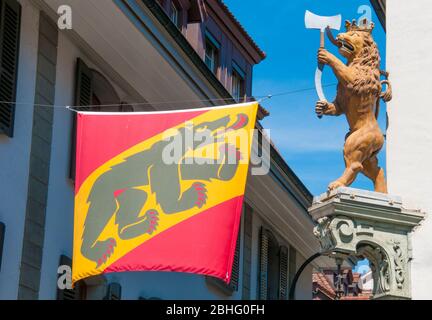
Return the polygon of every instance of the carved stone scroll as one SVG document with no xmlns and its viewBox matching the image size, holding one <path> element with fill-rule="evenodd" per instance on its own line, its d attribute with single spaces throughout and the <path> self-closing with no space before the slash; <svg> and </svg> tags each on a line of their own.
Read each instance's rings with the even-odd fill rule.
<svg viewBox="0 0 432 320">
<path fill-rule="evenodd" d="M 317 224 L 313 232 L 318 239 L 321 247 L 321 252 L 330 256 L 337 256 L 344 255 L 350 257 L 354 260 L 366 258 L 369 260 L 374 282 L 373 299 L 411 299 L 410 276 L 410 239 L 409 235 L 413 230 L 424 219 L 424 214 L 418 211 L 412 211 L 403 209 L 401 199 L 384 194 L 349 188 L 340 188 L 334 191 L 315 198 L 312 206 L 309 211 Z"/>
</svg>

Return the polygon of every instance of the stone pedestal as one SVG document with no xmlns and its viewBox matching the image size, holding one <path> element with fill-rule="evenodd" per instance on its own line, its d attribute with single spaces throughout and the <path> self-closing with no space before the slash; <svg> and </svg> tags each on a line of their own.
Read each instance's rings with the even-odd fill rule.
<svg viewBox="0 0 432 320">
<path fill-rule="evenodd" d="M 410 261 L 412 260 L 410 235 L 414 228 L 424 219 L 424 213 L 404 208 L 401 198 L 384 194 L 350 188 L 340 188 L 333 191 L 314 198 L 314 202 L 309 211 L 313 218 L 318 223 L 313 232 L 320 241 L 322 253 L 331 256 L 348 258 L 354 261 L 366 257 L 370 262 L 370 266 L 373 273 L 374 284 L 373 299 L 411 299 Z"/>
</svg>

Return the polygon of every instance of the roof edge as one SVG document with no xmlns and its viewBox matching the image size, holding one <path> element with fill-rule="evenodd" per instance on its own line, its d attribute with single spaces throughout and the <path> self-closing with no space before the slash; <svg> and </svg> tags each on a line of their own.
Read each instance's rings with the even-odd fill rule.
<svg viewBox="0 0 432 320">
<path fill-rule="evenodd" d="M 222 98 L 226 98 L 226 100 L 235 100 L 231 94 L 214 74 L 210 70 L 192 46 L 177 27 L 175 25 L 161 7 L 156 0 L 140 0 L 149 10 L 158 21 L 165 29 L 184 52 L 209 82 L 212 86 Z M 269 112 L 259 103 L 258 121 L 269 115 Z M 121 0 L 129 10 L 133 13 L 133 8 L 131 8 L 125 0 Z"/>
<path fill-rule="evenodd" d="M 386 0 L 370 0 L 370 4 L 371 3 L 384 30 L 386 33 Z"/>
<path fill-rule="evenodd" d="M 225 12 L 228 17 L 238 29 L 240 32 L 258 54 L 262 61 L 266 58 L 266 54 L 258 45 L 235 16 L 229 8 L 223 1 L 224 0 L 215 0 L 207 3 L 211 4 L 210 5 L 214 3 L 219 6 L 222 10 L 224 12 Z"/>
</svg>

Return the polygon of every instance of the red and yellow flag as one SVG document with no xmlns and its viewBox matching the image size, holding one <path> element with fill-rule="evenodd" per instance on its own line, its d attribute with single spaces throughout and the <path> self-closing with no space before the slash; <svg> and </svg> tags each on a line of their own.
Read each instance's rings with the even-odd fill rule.
<svg viewBox="0 0 432 320">
<path fill-rule="evenodd" d="M 77 128 L 73 263 L 73 283 L 87 277 L 104 273 L 130 271 L 162 271 L 185 272 L 214 276 L 229 282 L 235 251 L 258 103 L 254 102 L 220 107 L 167 112 L 108 113 L 78 112 Z"/>
</svg>

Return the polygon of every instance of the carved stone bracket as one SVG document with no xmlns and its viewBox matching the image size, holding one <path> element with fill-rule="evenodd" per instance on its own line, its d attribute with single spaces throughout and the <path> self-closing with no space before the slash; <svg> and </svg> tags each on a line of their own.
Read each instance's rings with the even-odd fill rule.
<svg viewBox="0 0 432 320">
<path fill-rule="evenodd" d="M 369 260 L 374 282 L 373 299 L 411 299 L 410 272 L 411 250 L 410 235 L 414 228 L 418 226 L 424 218 L 424 212 L 404 209 L 400 198 L 384 194 L 349 188 L 340 188 L 330 193 L 316 197 L 309 211 L 317 224 L 313 231 L 320 243 L 323 254 L 351 257 L 355 260 L 365 257 Z"/>
</svg>

